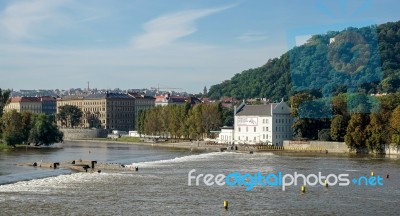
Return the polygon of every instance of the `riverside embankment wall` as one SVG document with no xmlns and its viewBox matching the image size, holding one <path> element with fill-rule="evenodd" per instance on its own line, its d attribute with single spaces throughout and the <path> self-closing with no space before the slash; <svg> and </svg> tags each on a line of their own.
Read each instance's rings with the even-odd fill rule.
<svg viewBox="0 0 400 216">
<path fill-rule="evenodd" d="M 78 140 L 85 139 L 102 138 L 106 138 L 108 133 L 108 131 L 104 129 L 68 129 L 62 128 L 64 129 L 60 129 L 64 134 L 64 140 Z"/>
<path fill-rule="evenodd" d="M 186 149 L 194 151 L 221 151 L 221 149 L 225 148 L 226 150 L 227 145 L 211 145 L 205 144 L 207 143 L 203 141 L 183 142 L 170 143 L 162 142 L 158 143 L 148 142 L 144 142 L 136 143 L 120 141 L 110 140 L 98 140 L 82 139 L 80 140 L 67 140 L 70 141 L 74 142 L 91 143 L 96 143 L 100 142 L 105 143 L 118 143 L 123 144 L 140 145 L 158 147 L 169 148 L 182 149 Z"/>
<path fill-rule="evenodd" d="M 352 152 L 347 146 L 345 142 L 339 142 L 317 141 L 284 141 L 283 146 L 286 147 L 308 149 L 324 149 L 329 151 L 327 152 L 336 153 L 348 153 Z M 400 149 L 395 144 L 385 145 L 385 154 L 388 155 L 400 155 Z"/>
<path fill-rule="evenodd" d="M 350 153 L 350 151 L 346 144 L 343 142 L 336 142 L 316 141 L 284 141 L 282 145 L 286 148 L 293 148 L 314 149 L 321 149 L 328 150 L 328 152 L 333 153 Z"/>
</svg>

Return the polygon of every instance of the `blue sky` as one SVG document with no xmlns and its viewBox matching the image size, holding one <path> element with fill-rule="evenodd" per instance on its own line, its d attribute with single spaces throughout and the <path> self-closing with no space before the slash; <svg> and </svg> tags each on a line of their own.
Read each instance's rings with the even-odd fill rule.
<svg viewBox="0 0 400 216">
<path fill-rule="evenodd" d="M 346 26 L 359 26 L 400 20 L 400 14 L 397 10 L 400 6 L 400 1 L 392 0 L 290 0 L 164 0 L 15 0 L 1 0 L 0 8 L 0 88 L 27 89 L 53 89 L 84 88 L 89 80 L 92 87 L 103 88 L 146 88 L 158 85 L 181 88 L 186 91 L 196 93 L 202 91 L 203 87 L 219 83 L 244 70 L 261 66 L 270 58 L 278 57 L 289 49 L 295 40 L 300 43 L 306 39 L 308 34 L 322 33 L 326 30 L 339 30 Z M 293 39 L 293 32 L 305 34 Z"/>
</svg>

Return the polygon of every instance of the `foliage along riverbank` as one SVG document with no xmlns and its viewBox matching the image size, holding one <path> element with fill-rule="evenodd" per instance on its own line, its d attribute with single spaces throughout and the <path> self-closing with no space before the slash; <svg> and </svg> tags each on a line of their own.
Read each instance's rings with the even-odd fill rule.
<svg viewBox="0 0 400 216">
<path fill-rule="evenodd" d="M 365 151 L 372 153 L 384 153 L 385 147 L 389 144 L 393 144 L 400 148 L 400 122 L 397 120 L 400 119 L 400 93 L 389 94 L 376 97 L 361 95 L 355 98 L 350 94 L 343 94 L 324 100 L 319 101 L 320 106 L 316 107 L 309 107 L 301 109 L 300 104 L 305 101 L 313 100 L 317 101 L 317 98 L 311 94 L 302 93 L 290 97 L 290 103 L 292 107 L 292 115 L 298 119 L 292 127 L 296 136 L 313 140 L 345 142 L 350 149 L 360 152 Z M 322 108 L 330 106 L 332 115 L 330 118 L 299 118 L 301 111 L 303 116 L 311 116 L 316 112 L 321 112 Z M 354 108 L 352 103 L 358 104 Z"/>
<path fill-rule="evenodd" d="M 35 149 L 42 148 L 41 146 L 37 146 L 24 144 L 18 144 L 14 146 L 9 145 L 2 143 L 0 143 L 0 151 L 9 151 L 30 149 Z"/>
<path fill-rule="evenodd" d="M 22 113 L 18 113 L 16 110 L 12 110 L 3 114 L 1 118 L 1 125 L 0 130 L 3 143 L 14 147 L 18 144 L 24 143 L 25 144 L 31 143 L 37 146 L 43 145 L 47 146 L 54 143 L 58 143 L 63 141 L 63 133 L 58 129 L 52 116 L 48 116 L 43 114 L 38 114 L 27 112 Z"/>
</svg>

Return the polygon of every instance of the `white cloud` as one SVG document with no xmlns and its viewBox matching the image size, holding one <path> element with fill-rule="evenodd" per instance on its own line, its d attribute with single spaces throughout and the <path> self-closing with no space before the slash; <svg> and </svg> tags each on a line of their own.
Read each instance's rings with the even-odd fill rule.
<svg viewBox="0 0 400 216">
<path fill-rule="evenodd" d="M 160 83 L 167 85 L 176 86 L 190 92 L 198 92 L 206 85 L 218 83 L 246 69 L 262 66 L 270 58 L 275 57 L 285 51 L 286 47 L 270 46 L 243 48 L 219 46 L 210 46 L 199 44 L 178 43 L 173 46 L 168 46 L 163 49 L 149 49 L 138 52 L 130 47 L 86 49 L 79 48 L 59 49 L 50 49 L 40 48 L 23 45 L 0 45 L 0 67 L 5 75 L 9 73 L 11 77 L 4 76 L 0 81 L 0 85 L 4 88 L 65 88 L 74 87 L 79 83 L 88 80 L 99 88 L 106 87 L 134 88 L 147 87 Z M 18 83 L 13 82 L 16 77 L 21 77 Z M 82 79 L 75 79 L 75 77 L 82 75 Z M 55 78 L 64 82 L 54 82 Z M 2 57 L 1 53 L 8 53 Z"/>
<path fill-rule="evenodd" d="M 36 37 L 35 32 L 41 24 L 46 21 L 53 22 L 57 16 L 54 10 L 63 3 L 66 1 L 64 0 L 54 0 L 50 1 L 42 0 L 30 0 L 28 1 L 19 1 L 16 3 L 7 6 L 3 12 L 0 17 L 0 28 L 2 32 L 12 39 L 16 40 L 28 38 Z"/>
<path fill-rule="evenodd" d="M 236 38 L 244 42 L 248 42 L 259 41 L 266 40 L 268 38 L 265 34 L 259 33 L 246 33 Z"/>
<path fill-rule="evenodd" d="M 145 32 L 141 35 L 137 36 L 132 39 L 133 44 L 135 48 L 144 49 L 159 47 L 165 45 L 169 44 L 175 41 L 180 38 L 187 36 L 197 31 L 197 29 L 195 25 L 195 21 L 201 18 L 226 10 L 237 5 L 231 5 L 229 6 L 214 8 L 182 11 L 180 12 L 169 14 L 156 18 L 144 24 L 144 28 Z"/>
<path fill-rule="evenodd" d="M 111 16 L 104 15 L 103 8 L 93 8 L 78 1 L 65 0 L 75 4 L 61 4 L 65 1 L 47 1 L 33 0 L 31 1 L 19 1 L 8 6 L 0 13 L 0 37 L 9 36 L 12 40 L 0 40 L 0 67 L 4 75 L 0 81 L 0 85 L 4 88 L 68 88 L 83 84 L 88 80 L 98 87 L 116 87 L 125 88 L 148 87 L 160 83 L 183 88 L 188 91 L 196 92 L 207 84 L 218 83 L 245 69 L 261 66 L 271 57 L 276 57 L 277 53 L 282 53 L 287 47 L 272 46 L 254 47 L 201 44 L 197 42 L 186 43 L 178 40 L 197 31 L 196 22 L 202 18 L 228 9 L 237 5 L 223 7 L 184 11 L 164 15 L 149 21 L 143 25 L 144 32 L 131 40 L 133 46 L 126 41 L 116 46 L 101 46 L 102 43 L 107 44 L 112 38 L 93 37 L 92 39 L 100 45 L 95 48 L 82 46 L 42 46 L 42 40 L 37 43 L 25 43 L 25 39 L 42 36 L 49 31 L 55 32 L 57 36 L 63 37 L 62 30 L 67 25 L 71 25 L 73 30 L 80 29 L 91 21 Z M 254 34 L 244 35 L 244 40 L 256 39 L 260 40 L 265 36 Z M 164 49 L 150 49 L 162 46 Z M 15 78 L 20 81 L 14 83 Z M 142 49 L 139 53 L 138 48 Z"/>
</svg>

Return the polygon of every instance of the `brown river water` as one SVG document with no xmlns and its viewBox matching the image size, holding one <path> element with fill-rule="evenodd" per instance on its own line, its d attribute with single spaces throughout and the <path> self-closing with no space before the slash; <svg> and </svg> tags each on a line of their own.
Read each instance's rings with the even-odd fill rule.
<svg viewBox="0 0 400 216">
<path fill-rule="evenodd" d="M 0 152 L 0 215 L 266 215 L 400 215 L 400 160 L 395 158 L 362 156 L 352 156 L 324 154 L 306 155 L 259 153 L 252 154 L 223 152 L 195 153 L 188 151 L 133 145 L 94 143 L 67 143 L 50 149 L 46 149 L 10 152 Z M 281 186 L 257 185 L 250 190 L 246 190 L 246 185 L 217 185 L 207 186 L 200 177 L 199 186 L 193 178 L 188 186 L 188 173 L 195 168 L 194 176 L 200 174 L 227 175 L 231 173 L 252 174 L 259 172 L 265 175 L 282 173 L 287 174 L 300 173 L 306 175 L 322 173 L 335 175 L 346 174 L 350 180 L 364 176 L 369 178 L 372 170 L 376 177 L 382 177 L 381 185 L 358 185 L 352 182 L 347 186 L 332 185 L 328 187 L 318 184 L 314 186 L 307 185 L 305 194 L 301 192 L 301 184 L 288 186 L 284 192 Z M 69 170 L 57 169 L 56 170 L 16 166 L 17 163 L 41 161 L 62 161 L 75 159 L 96 160 L 101 162 L 116 163 L 140 167 L 138 172 L 128 168 L 121 171 L 103 171 L 99 173 L 76 173 Z M 223 205 L 225 200 L 229 202 L 229 208 L 225 210 Z"/>
</svg>

